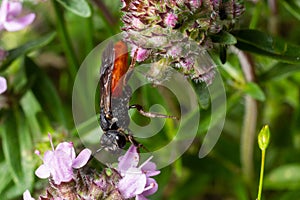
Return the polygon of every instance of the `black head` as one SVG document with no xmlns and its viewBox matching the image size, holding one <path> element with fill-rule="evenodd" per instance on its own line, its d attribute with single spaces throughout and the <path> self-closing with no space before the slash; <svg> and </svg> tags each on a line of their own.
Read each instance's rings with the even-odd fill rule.
<svg viewBox="0 0 300 200">
<path fill-rule="evenodd" d="M 118 130 L 109 130 L 103 134 L 100 140 L 100 143 L 103 148 L 108 151 L 116 151 L 125 147 L 127 141 L 127 137 L 126 137 L 125 133 L 122 132 Z"/>
</svg>

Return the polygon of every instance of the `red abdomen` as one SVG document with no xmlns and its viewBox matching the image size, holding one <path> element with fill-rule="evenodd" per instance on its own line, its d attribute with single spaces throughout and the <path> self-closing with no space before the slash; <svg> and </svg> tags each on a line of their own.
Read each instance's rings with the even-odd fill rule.
<svg viewBox="0 0 300 200">
<path fill-rule="evenodd" d="M 112 84 L 111 86 L 112 96 L 117 97 L 121 95 L 122 95 L 123 78 L 127 71 L 129 67 L 128 62 L 128 49 L 126 43 L 125 43 L 122 41 L 118 41 L 114 46 L 115 53 L 115 57 L 114 66 L 112 74 Z"/>
</svg>

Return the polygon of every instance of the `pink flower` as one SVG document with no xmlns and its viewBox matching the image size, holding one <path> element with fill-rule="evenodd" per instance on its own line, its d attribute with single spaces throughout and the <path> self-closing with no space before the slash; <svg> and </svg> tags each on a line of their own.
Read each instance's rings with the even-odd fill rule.
<svg viewBox="0 0 300 200">
<path fill-rule="evenodd" d="M 8 31 L 16 31 L 20 30 L 24 28 L 28 25 L 32 23 L 35 18 L 35 14 L 33 13 L 20 17 L 20 16 L 22 9 L 22 3 L 15 1 L 13 1 L 3 0 L 1 5 L 0 12 L 0 31 L 4 29 Z"/>
<path fill-rule="evenodd" d="M 77 169 L 83 167 L 88 161 L 92 152 L 88 149 L 84 149 L 75 159 L 75 151 L 73 145 L 73 143 L 69 142 L 64 142 L 59 144 L 54 151 L 51 135 L 48 135 L 52 147 L 52 151 L 46 151 L 43 160 L 44 164 L 41 165 L 34 173 L 40 178 L 47 178 L 51 175 L 52 179 L 53 179 L 55 184 L 59 184 L 62 182 L 70 182 L 73 178 L 73 168 Z"/>
<path fill-rule="evenodd" d="M 146 196 L 152 195 L 157 191 L 158 185 L 154 179 L 149 177 L 157 175 L 161 172 L 157 171 L 155 163 L 151 162 L 152 157 L 151 157 L 138 167 L 139 157 L 139 153 L 138 155 L 137 149 L 133 144 L 128 150 L 125 155 L 119 158 L 118 170 L 122 177 L 118 184 L 118 189 L 124 198 L 131 198 L 135 197 L 136 200 L 142 200 L 147 199 Z"/>
<path fill-rule="evenodd" d="M 190 4 L 194 7 L 192 8 L 199 8 L 202 4 L 202 0 L 190 0 Z"/>
<path fill-rule="evenodd" d="M 7 82 L 5 78 L 0 76 L 0 94 L 4 93 L 7 89 Z"/>
<path fill-rule="evenodd" d="M 147 59 L 150 53 L 150 51 L 142 48 L 137 48 L 139 47 L 135 46 L 132 49 L 131 54 L 132 58 L 137 50 L 136 60 L 137 62 L 141 62 Z"/>
<path fill-rule="evenodd" d="M 167 16 L 166 16 L 164 21 L 166 25 L 173 28 L 173 26 L 174 28 L 176 24 L 178 20 L 178 19 L 177 15 L 173 13 L 168 13 Z"/>
</svg>

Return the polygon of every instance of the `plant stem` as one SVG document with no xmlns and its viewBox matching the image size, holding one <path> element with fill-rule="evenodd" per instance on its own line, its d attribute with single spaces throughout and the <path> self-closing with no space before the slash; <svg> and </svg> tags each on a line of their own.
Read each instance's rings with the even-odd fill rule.
<svg viewBox="0 0 300 200">
<path fill-rule="evenodd" d="M 69 66 L 70 74 L 72 78 L 72 80 L 74 80 L 76 75 L 77 69 L 79 65 L 76 55 L 72 46 L 70 38 L 66 28 L 66 24 L 64 22 L 64 15 L 62 11 L 58 2 L 54 1 L 52 1 L 56 16 L 57 20 L 56 19 L 57 25 L 58 33 L 64 49 Z"/>
<path fill-rule="evenodd" d="M 262 150 L 261 166 L 260 175 L 259 186 L 257 200 L 261 200 L 262 188 L 263 184 L 264 168 L 265 160 L 265 156 L 266 150 Z"/>
<path fill-rule="evenodd" d="M 256 126 L 257 116 L 257 102 L 253 98 L 248 95 L 246 96 L 245 97 L 245 112 L 242 131 L 241 140 L 241 156 L 242 170 L 244 175 L 246 179 L 246 182 L 251 185 L 251 183 L 253 179 L 254 174 L 253 159 L 253 149 L 255 141 Z"/>
<path fill-rule="evenodd" d="M 247 182 L 251 187 L 254 174 L 253 159 L 253 149 L 255 140 L 256 130 L 257 118 L 258 112 L 257 103 L 255 99 L 248 95 L 245 95 L 245 112 L 242 131 L 241 140 L 241 159 L 242 171 Z M 255 73 L 253 67 L 254 65 L 249 55 L 235 48 L 233 49 L 238 56 L 246 81 L 247 82 L 255 82 Z"/>
</svg>

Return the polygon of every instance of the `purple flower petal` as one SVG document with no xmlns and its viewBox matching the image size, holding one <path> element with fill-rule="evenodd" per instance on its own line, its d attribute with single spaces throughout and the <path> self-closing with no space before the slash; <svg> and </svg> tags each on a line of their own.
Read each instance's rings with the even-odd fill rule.
<svg viewBox="0 0 300 200">
<path fill-rule="evenodd" d="M 8 21 L 10 16 L 9 17 L 9 15 L 14 16 L 17 16 L 21 14 L 22 10 L 22 3 L 18 2 L 11 2 L 13 1 L 9 2 L 8 7 L 8 11 L 7 13 L 9 14 L 8 16 Z"/>
<path fill-rule="evenodd" d="M 3 0 L 1 5 L 0 12 L 0 23 L 6 21 L 7 14 L 8 10 L 8 2 L 7 0 Z"/>
<path fill-rule="evenodd" d="M 7 89 L 7 82 L 5 78 L 4 77 L 0 77 L 0 94 L 4 93 Z"/>
<path fill-rule="evenodd" d="M 30 193 L 29 190 L 26 190 L 23 194 L 23 200 L 34 200 L 34 198 L 32 198 Z"/>
<path fill-rule="evenodd" d="M 147 178 L 147 181 L 146 186 L 143 193 L 142 194 L 142 195 L 147 196 L 154 194 L 158 189 L 158 185 L 156 181 L 152 178 Z"/>
<path fill-rule="evenodd" d="M 61 151 L 55 151 L 55 154 L 53 154 L 53 158 L 47 163 L 50 169 L 50 172 L 55 183 L 55 184 L 59 184 L 62 182 L 68 182 L 73 178 L 72 161 L 65 152 Z"/>
<path fill-rule="evenodd" d="M 49 151 L 45 152 L 44 159 L 43 159 L 45 167 L 46 166 L 47 166 L 53 179 L 55 183 L 55 184 L 59 184 L 62 182 L 67 182 L 71 180 L 73 176 L 72 165 L 72 161 L 69 157 L 69 156 L 65 151 L 61 150 L 57 150 L 53 151 Z"/>
<path fill-rule="evenodd" d="M 160 174 L 160 171 L 156 170 L 156 164 L 152 162 L 151 163 L 150 161 L 146 163 L 141 169 L 146 175 L 148 177 L 152 176 L 156 176 L 156 175 Z"/>
<path fill-rule="evenodd" d="M 142 195 L 137 195 L 135 199 L 136 200 L 149 200 L 147 198 Z"/>
<path fill-rule="evenodd" d="M 49 168 L 45 165 L 44 164 L 40 166 L 35 172 L 36 176 L 38 176 L 40 178 L 45 179 L 43 178 L 48 178 L 50 176 L 50 172 Z"/>
<path fill-rule="evenodd" d="M 91 150 L 90 150 L 86 148 L 87 149 L 82 150 L 74 161 L 73 160 L 72 167 L 77 169 L 83 167 L 88 161 L 91 155 Z"/>
<path fill-rule="evenodd" d="M 4 28 L 8 31 L 16 31 L 20 30 L 24 28 L 33 22 L 35 18 L 35 14 L 33 13 L 31 13 L 27 15 L 18 19 L 15 19 L 8 21 L 7 20 L 4 24 Z"/>
<path fill-rule="evenodd" d="M 126 153 L 125 155 L 119 158 L 119 162 L 118 171 L 122 177 L 118 184 L 118 188 L 120 192 L 124 198 L 131 198 L 136 197 L 136 199 L 144 200 L 146 195 L 152 194 L 156 192 L 158 188 L 156 181 L 152 178 L 148 177 L 156 175 L 160 173 L 160 171 L 156 170 L 156 164 L 149 161 L 154 157 L 150 157 L 143 163 L 138 167 L 139 157 L 139 153 L 138 155 L 137 149 L 133 144 Z"/>
<path fill-rule="evenodd" d="M 74 150 L 73 143 L 69 142 L 61 142 L 54 150 L 51 134 L 48 134 L 52 149 L 51 151 L 46 151 L 43 160 L 44 164 L 36 170 L 36 175 L 41 178 L 46 178 L 51 176 L 55 184 L 59 185 L 62 182 L 70 182 L 73 178 L 73 168 L 79 168 L 86 164 L 91 154 L 90 150 L 86 149 L 81 152 L 77 158 Z"/>
<path fill-rule="evenodd" d="M 120 180 L 118 184 L 118 188 L 120 192 L 124 198 L 130 198 L 134 197 L 139 194 L 141 194 L 144 190 L 146 183 L 147 179 L 145 174 L 143 174 L 138 170 L 139 171 L 133 170 L 138 168 L 130 169 L 130 171 L 133 173 L 128 173 Z M 132 172 L 136 171 L 135 172 L 135 173 Z"/>
<path fill-rule="evenodd" d="M 119 158 L 118 170 L 122 175 L 122 172 L 127 171 L 129 168 L 133 167 L 137 167 L 139 160 L 139 154 L 137 152 L 137 148 L 133 145 L 132 144 L 128 150 L 125 155 Z"/>
<path fill-rule="evenodd" d="M 65 152 L 65 153 L 68 158 L 72 160 L 75 159 L 75 150 L 73 146 L 73 143 L 71 142 L 63 142 L 59 144 L 58 144 L 55 150 L 56 151 L 60 151 Z"/>
</svg>

